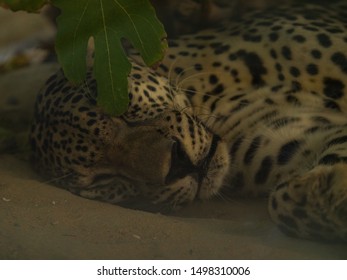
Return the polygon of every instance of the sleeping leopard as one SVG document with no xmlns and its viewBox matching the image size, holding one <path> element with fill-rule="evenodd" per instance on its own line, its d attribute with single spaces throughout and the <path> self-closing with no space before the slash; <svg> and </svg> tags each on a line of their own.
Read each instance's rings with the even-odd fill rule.
<svg viewBox="0 0 347 280">
<path fill-rule="evenodd" d="M 347 241 L 347 115 L 347 12 L 347 6 L 342 3 L 327 7 L 314 5 L 279 7 L 263 11 L 253 11 L 242 19 L 224 22 L 222 26 L 170 40 L 168 53 L 157 69 L 146 68 L 138 54 L 129 52 L 129 59 L 132 63 L 132 71 L 128 78 L 130 103 L 126 112 L 118 117 L 107 115 L 96 103 L 96 82 L 90 70 L 83 85 L 72 85 L 60 71 L 50 77 L 38 95 L 30 138 L 34 168 L 57 185 L 83 197 L 117 204 L 137 198 L 173 208 L 184 205 L 194 200 L 204 200 L 223 195 L 268 196 L 268 207 L 271 218 L 281 230 L 291 236 L 310 239 Z"/>
</svg>

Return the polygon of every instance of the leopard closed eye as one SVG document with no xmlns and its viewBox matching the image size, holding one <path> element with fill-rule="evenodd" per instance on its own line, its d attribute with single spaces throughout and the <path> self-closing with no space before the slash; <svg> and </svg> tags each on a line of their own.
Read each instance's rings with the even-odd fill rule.
<svg viewBox="0 0 347 280">
<path fill-rule="evenodd" d="M 287 234 L 304 238 L 347 241 L 347 88 L 347 56 L 345 51 L 347 46 L 347 5 L 336 4 L 325 7 L 315 5 L 280 7 L 264 11 L 255 11 L 239 20 L 224 22 L 222 27 L 202 31 L 170 41 L 168 53 L 156 71 L 145 67 L 136 53 L 129 54 L 133 67 L 128 79 L 130 102 L 127 112 L 119 117 L 112 117 L 106 114 L 96 104 L 96 82 L 90 72 L 82 85 L 76 86 L 68 82 L 61 71 L 50 78 L 37 97 L 34 120 L 30 136 L 34 166 L 44 175 L 54 179 L 56 184 L 84 197 L 114 203 L 118 203 L 140 197 L 155 203 L 169 204 L 174 207 L 188 203 L 196 199 L 208 199 L 220 193 L 251 195 L 269 194 L 269 216 Z"/>
</svg>

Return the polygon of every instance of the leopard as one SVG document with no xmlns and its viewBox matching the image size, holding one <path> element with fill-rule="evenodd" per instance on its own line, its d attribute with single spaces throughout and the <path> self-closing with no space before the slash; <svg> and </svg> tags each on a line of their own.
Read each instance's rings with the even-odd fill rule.
<svg viewBox="0 0 347 280">
<path fill-rule="evenodd" d="M 269 216 L 279 229 L 290 236 L 306 239 L 347 242 L 347 67 L 347 4 L 339 2 L 332 5 L 307 4 L 273 7 L 263 10 L 255 10 L 237 20 L 227 19 L 218 26 L 169 40 L 169 47 L 165 56 L 157 68 L 146 67 L 137 51 L 131 50 L 127 53 L 133 68 L 128 76 L 129 105 L 126 112 L 118 116 L 109 115 L 97 103 L 97 83 L 90 68 L 84 82 L 78 85 L 69 82 L 61 69 L 49 78 L 38 94 L 30 137 L 33 167 L 52 183 L 82 197 L 120 205 L 127 201 L 148 201 L 154 205 L 169 205 L 173 210 L 198 200 L 202 201 L 225 196 L 267 196 Z"/>
</svg>

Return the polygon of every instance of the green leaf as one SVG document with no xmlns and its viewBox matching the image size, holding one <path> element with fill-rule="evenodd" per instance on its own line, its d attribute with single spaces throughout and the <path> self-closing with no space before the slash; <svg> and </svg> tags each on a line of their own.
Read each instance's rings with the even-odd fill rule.
<svg viewBox="0 0 347 280">
<path fill-rule="evenodd" d="M 86 73 L 86 64 L 87 44 L 90 37 L 94 37 L 95 48 L 94 73 L 98 87 L 98 104 L 107 112 L 113 115 L 119 115 L 126 111 L 129 102 L 127 81 L 127 77 L 131 69 L 131 65 L 124 52 L 121 42 L 122 38 L 127 38 L 140 52 L 146 64 L 150 66 L 155 64 L 162 59 L 167 46 L 165 30 L 155 15 L 155 11 L 147 0 L 52 0 L 53 4 L 61 10 L 61 14 L 58 18 L 58 32 L 56 42 L 58 58 L 68 79 L 75 82 L 82 82 Z"/>
<path fill-rule="evenodd" d="M 41 7 L 47 3 L 48 3 L 48 0 L 4 0 L 3 2 L 5 3 L 7 7 L 14 11 L 23 10 L 27 11 L 28 12 L 34 12 L 38 11 Z M 2 6 L 2 0 L 0 3 Z"/>
</svg>

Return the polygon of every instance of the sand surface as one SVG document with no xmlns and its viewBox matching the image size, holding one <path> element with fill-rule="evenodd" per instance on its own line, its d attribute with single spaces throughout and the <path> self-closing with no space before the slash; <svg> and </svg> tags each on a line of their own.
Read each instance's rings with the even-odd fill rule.
<svg viewBox="0 0 347 280">
<path fill-rule="evenodd" d="M 180 211 L 174 216 L 167 216 L 128 209 L 113 205 L 81 198 L 63 190 L 42 182 L 33 172 L 27 162 L 8 155 L 1 155 L 0 163 L 0 259 L 347 259 L 347 246 L 339 244 L 325 244 L 286 237 L 271 223 L 266 212 L 266 202 L 262 200 L 237 200 L 233 202 L 219 202 L 215 201 L 194 204 Z"/>
<path fill-rule="evenodd" d="M 282 234 L 270 220 L 267 213 L 267 200 L 241 200 L 198 202 L 170 215 L 165 215 L 123 208 L 119 206 L 84 199 L 49 184 L 36 175 L 31 168 L 24 150 L 20 153 L 13 155 L 6 152 L 0 153 L 0 259 L 347 259 L 347 244 L 328 244 L 290 238 Z M 57 65 L 38 65 L 14 71 L 0 76 L 0 118 L 20 127 L 21 131 L 14 130 L 20 141 L 25 141 L 26 133 L 25 129 L 31 118 L 34 98 L 39 88 L 51 73 L 56 70 Z"/>
</svg>

